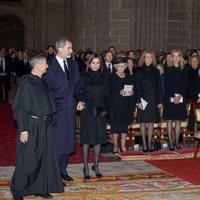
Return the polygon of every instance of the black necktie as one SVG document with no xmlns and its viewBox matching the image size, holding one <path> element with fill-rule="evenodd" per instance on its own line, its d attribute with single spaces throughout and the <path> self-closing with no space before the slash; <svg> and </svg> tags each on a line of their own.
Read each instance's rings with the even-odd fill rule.
<svg viewBox="0 0 200 200">
<path fill-rule="evenodd" d="M 69 80 L 69 70 L 66 64 L 66 61 L 64 59 L 63 63 L 64 61 L 64 68 L 68 78 Z"/>
<path fill-rule="evenodd" d="M 108 64 L 108 67 L 109 73 L 112 73 L 111 66 L 111 64 Z"/>
</svg>

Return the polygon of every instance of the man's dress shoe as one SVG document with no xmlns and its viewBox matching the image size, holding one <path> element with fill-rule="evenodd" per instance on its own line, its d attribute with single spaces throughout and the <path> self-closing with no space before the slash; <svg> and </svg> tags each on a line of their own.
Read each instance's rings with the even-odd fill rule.
<svg viewBox="0 0 200 200">
<path fill-rule="evenodd" d="M 63 180 L 66 181 L 74 181 L 72 177 L 71 178 L 68 174 L 66 175 L 62 175 Z"/>
<path fill-rule="evenodd" d="M 51 198 L 53 198 L 51 194 L 37 194 L 33 196 L 39 196 L 43 198 L 53 199 Z"/>
</svg>

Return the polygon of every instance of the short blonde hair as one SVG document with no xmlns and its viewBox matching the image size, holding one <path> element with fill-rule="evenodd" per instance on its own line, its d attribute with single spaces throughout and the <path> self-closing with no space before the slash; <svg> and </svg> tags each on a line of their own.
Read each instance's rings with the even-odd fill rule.
<svg viewBox="0 0 200 200">
<path fill-rule="evenodd" d="M 174 54 L 175 53 L 179 53 L 179 55 L 181 58 L 179 65 L 180 65 L 181 69 L 183 69 L 185 64 L 185 59 L 184 61 L 183 55 L 181 51 L 182 50 L 176 49 L 175 49 L 171 51 L 171 56 L 169 61 L 170 67 L 174 65 L 173 60 L 172 62 L 172 58 Z"/>
<path fill-rule="evenodd" d="M 153 60 L 152 64 L 155 66 L 157 63 L 155 53 L 151 50 L 145 50 L 142 54 L 138 62 L 138 66 L 141 67 L 143 66 L 145 62 L 145 58 L 146 54 L 151 54 L 153 56 Z"/>
</svg>

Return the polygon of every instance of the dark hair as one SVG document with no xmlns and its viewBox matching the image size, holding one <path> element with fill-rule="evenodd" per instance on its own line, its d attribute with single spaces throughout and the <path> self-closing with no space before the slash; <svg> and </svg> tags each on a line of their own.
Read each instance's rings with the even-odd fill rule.
<svg viewBox="0 0 200 200">
<path fill-rule="evenodd" d="M 130 55 L 128 54 L 132 52 L 135 56 L 135 54 L 134 50 L 129 50 L 126 52 L 126 56 Z"/>
<path fill-rule="evenodd" d="M 127 63 L 129 59 L 130 60 L 134 63 L 132 64 L 135 65 L 137 64 L 136 59 L 128 57 L 127 56 L 126 61 Z"/>
<path fill-rule="evenodd" d="M 102 70 L 102 65 L 100 56 L 96 53 L 94 53 L 90 55 L 88 59 L 88 65 L 86 69 L 87 72 L 90 67 L 91 62 L 95 59 L 98 58 L 100 61 L 100 67 Z"/>
<path fill-rule="evenodd" d="M 112 48 L 116 50 L 116 47 L 112 45 L 108 47 L 108 50 Z"/>
<path fill-rule="evenodd" d="M 103 56 L 104 58 L 106 54 L 109 53 L 113 54 L 112 51 L 108 50 L 106 50 L 103 52 Z"/>
<path fill-rule="evenodd" d="M 190 57 L 195 53 L 199 56 L 199 54 L 197 50 L 191 50 L 189 54 L 189 58 Z"/>
<path fill-rule="evenodd" d="M 50 47 L 54 49 L 54 46 L 52 45 L 48 45 L 47 47 L 47 51 Z"/>
</svg>

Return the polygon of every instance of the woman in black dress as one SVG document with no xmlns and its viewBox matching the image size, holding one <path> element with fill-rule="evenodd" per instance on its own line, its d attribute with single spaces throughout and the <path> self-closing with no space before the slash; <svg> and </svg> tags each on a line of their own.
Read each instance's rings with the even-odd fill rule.
<svg viewBox="0 0 200 200">
<path fill-rule="evenodd" d="M 88 62 L 89 66 L 88 66 L 86 71 L 82 77 L 84 88 L 86 99 L 86 108 L 81 113 L 80 139 L 82 145 L 83 151 L 83 158 L 84 166 L 83 171 L 85 179 L 90 179 L 88 164 L 88 157 L 90 145 L 93 145 L 94 153 L 94 163 L 92 169 L 95 173 L 96 177 L 102 177 L 102 175 L 99 171 L 98 166 L 100 153 L 101 145 L 102 144 L 106 143 L 106 125 L 107 121 L 106 117 L 109 104 L 109 88 L 108 84 L 107 75 L 104 74 L 101 69 L 100 57 L 96 54 L 92 54 L 89 58 Z"/>
<path fill-rule="evenodd" d="M 169 140 L 169 146 L 170 150 L 174 150 L 174 145 L 179 149 L 182 147 L 179 143 L 179 137 L 181 125 L 181 121 L 185 119 L 186 117 L 186 101 L 187 79 L 187 71 L 185 67 L 184 69 L 184 61 L 181 50 L 176 49 L 171 52 L 171 57 L 170 66 L 172 67 L 165 68 L 165 92 L 164 107 L 163 116 L 166 121 L 167 119 L 167 129 Z M 172 139 L 172 121 L 175 121 L 175 144 L 173 144 Z"/>
<path fill-rule="evenodd" d="M 126 138 L 128 130 L 128 125 L 130 125 L 132 121 L 132 117 L 134 106 L 133 85 L 133 80 L 130 75 L 127 74 L 126 75 L 124 71 L 127 66 L 125 59 L 121 58 L 117 58 L 112 62 L 114 62 L 114 66 L 116 70 L 116 73 L 115 73 L 110 76 L 110 101 L 111 109 L 110 107 L 111 119 L 111 130 L 113 134 L 114 145 L 113 152 L 114 153 L 116 153 L 120 151 L 118 147 L 118 142 L 119 134 L 121 134 L 121 149 L 122 151 L 126 151 L 126 145 L 125 147 Z M 132 88 L 126 90 L 127 86 Z"/>
<path fill-rule="evenodd" d="M 200 102 L 200 68 L 198 67 L 199 65 L 199 56 L 195 55 L 194 55 L 190 57 L 189 62 L 190 66 L 189 64 L 187 71 L 188 77 L 188 86 L 187 95 L 191 100 L 191 102 Z M 188 122 L 188 131 L 194 132 L 195 118 L 194 113 L 193 106 L 191 105 L 189 117 Z"/>
<path fill-rule="evenodd" d="M 154 123 L 158 123 L 160 120 L 159 112 L 159 108 L 162 106 L 161 101 L 161 93 L 160 95 L 161 87 L 160 76 L 159 71 L 156 69 L 155 64 L 156 66 L 156 61 L 154 52 L 147 50 L 142 55 L 138 63 L 139 67 L 136 73 L 136 104 L 138 109 L 137 110 L 137 122 L 140 123 L 140 130 L 142 138 L 143 146 L 143 151 L 145 152 L 149 151 L 153 151 L 151 142 L 152 144 L 153 125 Z M 146 140 L 146 133 L 148 137 L 148 141 L 147 141 Z"/>
<path fill-rule="evenodd" d="M 196 68 L 197 72 L 196 76 L 194 76 L 190 83 L 189 87 L 188 88 L 188 95 L 190 98 L 192 103 L 195 102 L 200 102 L 200 67 Z M 194 112 L 192 104 L 191 103 L 191 107 L 188 121 L 188 131 L 194 132 L 192 131 L 194 131 L 195 119 Z"/>
</svg>

